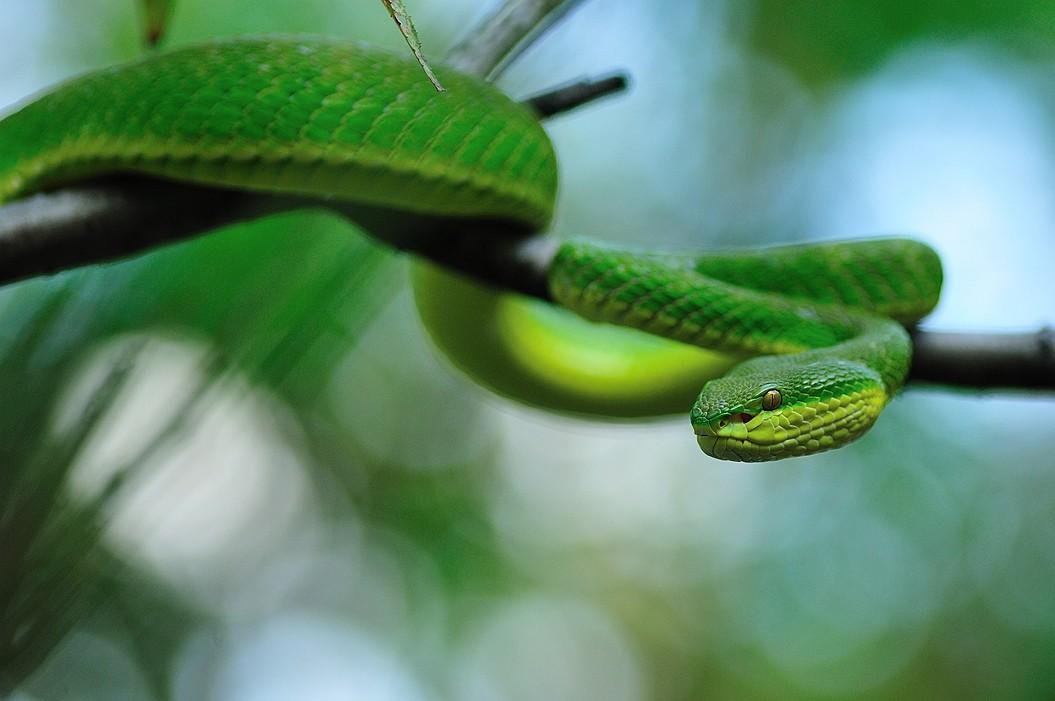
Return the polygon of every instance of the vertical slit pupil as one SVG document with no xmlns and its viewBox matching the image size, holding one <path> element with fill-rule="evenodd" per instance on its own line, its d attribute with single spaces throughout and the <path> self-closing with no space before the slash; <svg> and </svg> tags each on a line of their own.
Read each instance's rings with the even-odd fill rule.
<svg viewBox="0 0 1055 701">
<path fill-rule="evenodd" d="M 782 401 L 782 397 L 779 391 L 774 389 L 770 389 L 765 392 L 762 398 L 762 407 L 766 410 L 773 410 L 779 407 Z"/>
</svg>

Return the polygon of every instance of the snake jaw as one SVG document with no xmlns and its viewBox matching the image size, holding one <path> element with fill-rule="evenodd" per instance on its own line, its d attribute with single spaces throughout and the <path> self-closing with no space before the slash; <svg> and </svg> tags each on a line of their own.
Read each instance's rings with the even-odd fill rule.
<svg viewBox="0 0 1055 701">
<path fill-rule="evenodd" d="M 735 411 L 726 413 L 707 421 L 695 423 L 694 428 L 699 446 L 706 454 L 719 459 L 741 462 L 751 462 L 774 459 L 779 456 L 780 446 L 793 431 L 789 432 L 776 411 L 761 410 L 757 413 Z"/>
</svg>

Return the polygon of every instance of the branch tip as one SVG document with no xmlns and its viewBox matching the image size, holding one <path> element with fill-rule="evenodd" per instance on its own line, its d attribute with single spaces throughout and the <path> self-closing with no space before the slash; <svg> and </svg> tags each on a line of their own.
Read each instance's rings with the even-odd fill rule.
<svg viewBox="0 0 1055 701">
<path fill-rule="evenodd" d="M 628 86 L 628 78 L 623 74 L 615 74 L 597 79 L 585 79 L 552 89 L 525 99 L 523 103 L 531 108 L 541 119 L 549 118 L 613 94 L 624 91 Z"/>
</svg>

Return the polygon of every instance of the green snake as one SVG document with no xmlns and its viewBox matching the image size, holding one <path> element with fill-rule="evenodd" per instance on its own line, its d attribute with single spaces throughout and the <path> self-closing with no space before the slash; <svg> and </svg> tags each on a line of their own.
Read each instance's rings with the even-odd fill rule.
<svg viewBox="0 0 1055 701">
<path fill-rule="evenodd" d="M 560 306 L 588 319 L 626 327 L 593 324 L 511 295 L 503 295 L 423 263 L 415 274 L 416 300 L 433 338 L 458 364 L 490 388 L 532 404 L 573 413 L 627 417 L 660 414 L 686 408 L 702 383 L 690 420 L 703 452 L 725 460 L 758 461 L 808 454 L 844 445 L 865 433 L 904 382 L 911 360 L 911 340 L 904 328 L 930 311 L 937 302 L 942 276 L 938 255 L 918 241 L 892 239 L 682 256 L 627 252 L 579 241 L 562 242 L 549 269 L 549 294 Z M 0 203 L 86 177 L 121 172 L 359 203 L 400 215 L 493 219 L 508 222 L 511 230 L 542 231 L 551 221 L 557 188 L 557 164 L 553 148 L 536 115 L 485 82 L 444 69 L 436 71 L 448 90 L 438 94 L 407 58 L 334 40 L 271 38 L 227 40 L 176 50 L 76 78 L 27 103 L 0 122 Z"/>
</svg>

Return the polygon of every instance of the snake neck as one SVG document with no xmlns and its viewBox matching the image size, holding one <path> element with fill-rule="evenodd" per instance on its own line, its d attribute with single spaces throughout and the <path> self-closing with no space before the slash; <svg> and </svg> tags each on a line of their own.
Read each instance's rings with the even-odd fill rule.
<svg viewBox="0 0 1055 701">
<path fill-rule="evenodd" d="M 614 251 L 583 243 L 568 243 L 560 249 L 551 268 L 550 291 L 555 301 L 590 319 L 629 326 L 681 342 L 755 357 L 741 363 L 725 376 L 706 383 L 691 411 L 691 420 L 702 450 L 715 457 L 744 461 L 771 460 L 823 451 L 848 443 L 864 433 L 904 382 L 911 358 L 911 341 L 901 323 L 860 307 L 834 301 L 857 294 L 852 283 L 845 280 L 832 284 L 788 277 L 791 294 L 778 294 L 772 277 L 765 276 L 758 289 L 749 288 L 750 276 L 742 261 L 726 256 L 728 266 L 677 256 L 653 256 Z M 932 299 L 896 300 L 882 291 L 871 296 L 872 307 L 900 307 L 905 316 L 933 305 Z M 850 266 L 853 246 L 825 272 L 838 277 L 841 268 Z M 897 280 L 873 282 L 872 288 L 893 287 Z"/>
<path fill-rule="evenodd" d="M 688 344 L 745 355 L 789 354 L 830 347 L 865 336 L 885 323 L 870 314 L 839 305 L 816 303 L 734 285 L 694 271 L 681 258 L 617 251 L 587 243 L 573 242 L 562 244 L 550 268 L 549 289 L 554 300 L 588 319 L 629 326 Z"/>
</svg>

